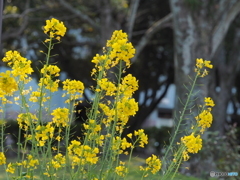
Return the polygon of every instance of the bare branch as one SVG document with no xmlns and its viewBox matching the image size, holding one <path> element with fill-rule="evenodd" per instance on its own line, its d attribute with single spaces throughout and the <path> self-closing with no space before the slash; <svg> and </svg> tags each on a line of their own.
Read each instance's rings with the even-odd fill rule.
<svg viewBox="0 0 240 180">
<path fill-rule="evenodd" d="M 223 19 L 219 21 L 219 23 L 214 30 L 213 36 L 212 39 L 212 48 L 210 56 L 210 59 L 212 59 L 214 55 L 215 54 L 217 49 L 225 36 L 231 23 L 238 14 L 240 11 L 240 1 L 237 2 L 237 3 L 233 5 L 231 9 L 227 10 L 227 15 L 223 17 Z M 224 11 L 226 11 L 225 9 Z"/>
<path fill-rule="evenodd" d="M 135 56 L 132 60 L 132 62 L 135 62 L 140 53 L 147 44 L 151 39 L 153 35 L 161 29 L 167 27 L 171 26 L 170 22 L 172 21 L 172 13 L 169 14 L 163 18 L 154 23 L 145 33 L 144 35 L 139 42 L 136 47 L 136 52 Z"/>
<path fill-rule="evenodd" d="M 90 18 L 90 17 L 83 13 L 79 10 L 75 8 L 68 3 L 64 0 L 59 0 L 59 3 L 71 12 L 75 14 L 84 21 L 88 23 L 94 28 L 97 30 L 101 29 L 100 28 L 99 25 Z"/>
<path fill-rule="evenodd" d="M 41 7 L 34 8 L 30 8 L 25 10 L 23 13 L 19 14 L 11 14 L 3 15 L 3 20 L 11 18 L 21 18 L 27 15 L 32 12 L 37 12 L 35 11 L 41 10 L 46 8 L 46 6 L 39 6 Z"/>
<path fill-rule="evenodd" d="M 135 21 L 137 9 L 138 9 L 139 3 L 140 0 L 131 0 L 130 11 L 129 10 L 128 21 L 128 32 L 129 40 L 131 40 L 132 34 L 133 29 Z"/>
</svg>

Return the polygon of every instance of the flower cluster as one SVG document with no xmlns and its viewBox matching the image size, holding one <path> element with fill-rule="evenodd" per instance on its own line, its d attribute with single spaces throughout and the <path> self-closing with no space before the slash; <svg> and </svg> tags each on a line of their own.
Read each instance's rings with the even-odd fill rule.
<svg viewBox="0 0 240 180">
<path fill-rule="evenodd" d="M 92 71 L 92 75 L 96 73 L 98 71 L 107 70 L 112 67 L 116 66 L 120 61 L 124 61 L 125 62 L 127 67 L 130 67 L 130 60 L 133 56 L 134 58 L 135 50 L 133 46 L 128 40 L 127 34 L 122 32 L 122 30 L 117 30 L 115 31 L 114 31 L 112 36 L 110 40 L 107 41 L 107 46 L 106 46 L 109 51 L 108 53 L 104 55 L 100 55 L 98 54 L 94 57 L 92 61 L 95 65 L 95 67 Z"/>
<path fill-rule="evenodd" d="M 198 153 L 199 149 L 200 151 L 202 147 L 202 139 L 200 137 L 200 135 L 199 135 L 195 137 L 193 133 L 191 135 L 182 137 L 181 140 L 185 145 L 187 147 L 187 151 L 190 153 Z"/>
<path fill-rule="evenodd" d="M 10 96 L 12 96 L 14 92 L 18 90 L 18 86 L 16 81 L 12 75 L 11 71 L 7 71 L 4 73 L 5 72 L 0 73 L 0 97 L 3 98 L 7 95 Z"/>
<path fill-rule="evenodd" d="M 124 176 L 128 173 L 128 169 L 125 165 L 125 162 L 120 161 L 120 165 L 115 168 L 115 172 L 118 173 L 116 174 L 122 177 L 126 177 Z"/>
<path fill-rule="evenodd" d="M 126 97 L 132 97 L 133 93 L 137 90 L 138 90 L 138 80 L 133 76 L 131 75 L 133 74 L 129 74 L 122 79 L 122 84 L 121 82 L 120 87 L 122 94 Z"/>
<path fill-rule="evenodd" d="M 53 119 L 53 123 L 55 123 L 57 127 L 65 127 L 69 125 L 68 122 L 69 124 L 69 109 L 65 108 L 58 108 L 54 110 L 53 111 L 51 114 L 53 116 L 52 121 Z"/>
<path fill-rule="evenodd" d="M 0 165 L 5 164 L 6 164 L 6 158 L 3 152 L 0 152 Z"/>
<path fill-rule="evenodd" d="M 49 40 L 52 39 L 55 39 L 60 41 L 61 37 L 63 37 L 64 36 L 66 32 L 66 28 L 64 24 L 60 21 L 54 18 L 50 19 L 52 20 L 46 20 L 46 25 L 44 27 L 44 33 L 48 35 L 49 35 L 50 38 L 45 40 L 45 42 L 51 41 Z"/>
<path fill-rule="evenodd" d="M 134 58 L 135 51 L 134 47 L 132 45 L 128 40 L 127 34 L 122 32 L 122 30 L 118 30 L 120 31 L 114 31 L 112 36 L 110 40 L 108 41 L 107 42 L 107 47 L 112 49 L 111 50 L 109 56 L 109 57 L 111 60 L 112 67 L 113 67 L 118 64 L 120 60 L 126 61 L 125 62 L 127 67 L 130 67 L 130 60 L 133 56 Z"/>
<path fill-rule="evenodd" d="M 73 140 L 70 145 L 69 145 L 67 149 L 68 149 L 68 155 L 72 157 L 72 166 L 73 170 L 76 165 L 81 166 L 88 164 L 95 164 L 97 163 L 99 158 L 97 156 L 98 152 L 99 154 L 99 149 L 95 147 L 96 148 L 91 148 L 90 146 L 86 145 L 81 145 L 81 143 L 79 141 Z"/>
<path fill-rule="evenodd" d="M 126 148 L 130 148 L 134 147 L 132 145 L 132 143 L 129 143 L 126 138 L 121 139 L 121 137 L 117 136 L 114 138 L 113 139 L 112 145 L 112 149 L 115 153 L 116 151 L 116 154 L 120 154 L 125 153 L 123 154 L 128 154 L 128 152 L 124 150 L 128 149 Z"/>
<path fill-rule="evenodd" d="M 146 143 L 147 145 L 148 141 L 148 136 L 145 134 L 143 129 L 138 129 L 140 130 L 134 131 L 134 135 L 138 137 L 139 143 L 140 145 L 139 146 L 143 148 Z"/>
<path fill-rule="evenodd" d="M 209 61 L 201 59 L 196 59 L 196 65 L 195 72 L 197 72 L 197 75 L 201 77 L 206 77 L 204 76 L 208 75 L 208 70 L 207 72 L 206 68 L 212 69 L 213 67 L 213 65 L 209 63 L 211 63 L 211 61 Z"/>
<path fill-rule="evenodd" d="M 202 140 L 200 136 L 201 135 L 199 135 L 195 137 L 193 133 L 191 135 L 182 137 L 181 140 L 181 141 L 185 146 L 186 148 L 187 149 L 182 152 L 182 156 L 184 161 L 186 161 L 191 157 L 187 154 L 190 153 L 198 153 L 199 149 L 200 151 L 202 147 Z"/>
<path fill-rule="evenodd" d="M 147 167 L 143 168 L 145 167 L 140 166 L 140 170 L 142 171 L 146 171 L 147 173 L 147 171 L 151 171 L 152 174 L 156 174 L 161 168 L 161 160 L 157 158 L 157 156 L 153 154 L 152 155 L 152 156 L 146 159 L 146 161 Z M 145 174 L 145 177 L 149 176 L 147 175 L 149 174 Z"/>
<path fill-rule="evenodd" d="M 197 121 L 198 125 L 201 129 L 201 133 L 202 133 L 206 130 L 205 129 L 210 127 L 212 123 L 213 119 L 213 117 L 211 111 L 212 109 L 211 108 L 215 106 L 214 102 L 210 97 L 206 97 L 205 100 L 205 105 L 206 109 L 203 109 L 201 113 L 197 116 L 195 118 Z"/>
<path fill-rule="evenodd" d="M 31 113 L 22 113 L 18 115 L 17 120 L 18 124 L 20 128 L 26 131 L 28 130 L 30 125 L 32 124 L 30 123 L 36 123 L 38 119 L 37 119 L 36 115 L 35 115 Z"/>
<path fill-rule="evenodd" d="M 33 69 L 31 67 L 31 61 L 26 59 L 27 58 L 22 57 L 19 52 L 15 51 L 7 51 L 5 56 L 2 60 L 3 62 L 7 62 L 8 64 L 12 69 L 12 75 L 15 77 L 19 77 L 20 79 L 21 80 L 25 80 L 26 82 L 26 78 L 33 72 Z"/>
<path fill-rule="evenodd" d="M 54 132 L 54 127 L 52 126 L 52 122 L 48 122 L 46 126 L 42 125 L 38 125 L 35 130 L 36 131 L 35 136 L 34 136 L 38 143 L 37 145 L 40 146 L 44 146 L 47 140 L 53 138 Z"/>
<path fill-rule="evenodd" d="M 31 169 L 36 169 L 39 164 L 39 160 L 38 159 L 34 159 L 32 155 L 27 155 L 27 160 L 22 161 L 22 163 L 18 163 L 19 167 L 21 164 L 24 168 Z"/>
<path fill-rule="evenodd" d="M 70 103 L 70 101 L 76 100 L 82 97 L 82 96 L 84 89 L 84 85 L 81 81 L 73 80 L 66 79 L 63 83 L 63 90 L 67 91 L 63 96 L 69 95 L 69 99 L 65 101 L 67 102 L 65 103 Z"/>
<path fill-rule="evenodd" d="M 116 86 L 106 78 L 102 78 L 104 79 L 101 79 L 97 82 L 101 89 L 102 90 L 106 91 L 106 95 L 109 96 L 114 96 L 116 94 L 116 90 L 117 90 Z"/>
</svg>

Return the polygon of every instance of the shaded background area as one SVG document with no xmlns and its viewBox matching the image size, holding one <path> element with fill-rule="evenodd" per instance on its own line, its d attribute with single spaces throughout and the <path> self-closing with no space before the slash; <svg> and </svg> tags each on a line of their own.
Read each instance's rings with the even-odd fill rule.
<svg viewBox="0 0 240 180">
<path fill-rule="evenodd" d="M 7 50 L 18 50 L 24 56 L 32 60 L 36 73 L 41 66 L 40 60 L 44 60 L 44 56 L 38 51 L 46 49 L 41 42 L 45 37 L 42 30 L 45 20 L 54 17 L 64 22 L 68 30 L 60 45 L 56 45 L 53 53 L 58 55 L 51 58 L 51 63 L 56 63 L 62 71 L 61 78 L 68 78 L 80 80 L 88 87 L 94 84 L 90 76 L 90 72 L 93 67 L 91 60 L 96 53 L 101 53 L 102 48 L 114 30 L 121 29 L 128 33 L 130 40 L 136 48 L 136 55 L 132 60 L 132 66 L 127 73 L 132 73 L 139 81 L 139 89 L 134 96 L 139 103 L 139 113 L 129 121 L 128 133 L 140 128 L 145 128 L 149 135 L 151 147 L 144 153 L 156 152 L 161 154 L 172 130 L 174 113 L 178 116 L 182 106 L 178 98 L 184 101 L 186 90 L 182 84 L 188 85 L 189 78 L 194 72 L 195 58 L 202 58 L 211 60 L 214 67 L 207 78 L 199 82 L 204 85 L 196 89 L 199 93 L 199 99 L 210 95 L 214 100 L 217 106 L 213 109 L 214 120 L 213 125 L 208 134 L 205 147 L 201 156 L 201 161 L 208 164 L 205 170 L 200 168 L 203 164 L 198 164 L 199 159 L 191 162 L 193 168 L 186 172 L 199 176 L 206 176 L 201 172 L 214 168 L 224 171 L 234 170 L 239 164 L 234 165 L 231 161 L 235 162 L 239 154 L 237 147 L 240 137 L 239 133 L 240 121 L 240 73 L 239 69 L 240 55 L 240 1 L 231 1 L 225 0 L 217 1 L 211 0 L 207 1 L 201 0 L 122 0 L 51 0 L 47 1 L 39 0 L 32 1 L 28 0 L 24 1 L 4 0 L 3 5 L 1 45 L 1 59 Z M 225 150 L 221 147 L 231 149 L 229 157 L 224 159 L 225 154 L 218 149 Z M 86 101 L 90 100 L 92 96 L 89 90 L 86 90 L 84 96 Z M 38 72 L 32 76 L 38 79 Z M 61 106 L 61 102 L 55 101 L 57 105 Z M 206 156 L 207 151 L 213 159 Z M 223 157 L 225 165 L 220 164 Z M 1 62 L 1 69 L 6 65 Z M 215 151 L 220 152 L 213 157 Z M 224 143 L 220 143 L 221 137 Z M 216 163 L 212 165 L 211 161 Z M 211 144 L 216 141 L 215 145 Z"/>
</svg>

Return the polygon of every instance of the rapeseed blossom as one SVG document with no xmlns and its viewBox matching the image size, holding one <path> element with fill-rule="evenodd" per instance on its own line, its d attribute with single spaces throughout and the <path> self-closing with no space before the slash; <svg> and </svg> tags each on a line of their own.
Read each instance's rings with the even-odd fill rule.
<svg viewBox="0 0 240 180">
<path fill-rule="evenodd" d="M 15 170 L 15 165 L 13 163 L 9 163 L 7 167 L 6 172 L 8 172 L 14 174 Z"/>
<path fill-rule="evenodd" d="M 104 79 L 101 79 L 97 82 L 98 84 L 102 90 L 106 91 L 106 95 L 108 96 L 112 96 L 115 95 L 117 89 L 115 85 L 113 85 L 115 84 L 111 82 L 106 78 L 102 78 Z"/>
<path fill-rule="evenodd" d="M 204 102 L 205 100 L 205 106 L 207 106 L 214 107 L 215 105 L 213 100 L 211 99 L 213 98 L 207 97 L 206 96 Z"/>
<path fill-rule="evenodd" d="M 0 165 L 5 164 L 6 164 L 6 158 L 3 152 L 0 152 Z"/>
<path fill-rule="evenodd" d="M 0 73 L 0 97 L 4 97 L 5 95 L 9 95 L 9 96 L 13 95 L 14 92 L 18 90 L 18 86 L 16 81 L 12 76 L 11 70 L 10 72 L 8 69 L 8 71 Z"/>
<path fill-rule="evenodd" d="M 66 160 L 65 156 L 64 156 L 60 153 L 58 153 L 58 154 L 53 157 L 53 158 L 50 162 L 49 164 L 48 162 L 48 168 L 49 170 L 49 166 L 50 166 L 56 169 L 56 170 L 60 168 L 65 166 L 66 162 Z"/>
<path fill-rule="evenodd" d="M 143 129 L 138 129 L 140 130 L 135 131 L 137 130 L 134 131 L 134 135 L 137 136 L 137 140 L 138 140 L 140 145 L 139 146 L 143 148 L 145 144 L 148 144 L 148 136 L 145 134 Z"/>
<path fill-rule="evenodd" d="M 197 116 L 194 118 L 197 120 L 199 128 L 200 126 L 201 128 L 201 129 L 202 134 L 205 130 L 205 129 L 210 127 L 212 123 L 213 119 L 213 117 L 211 113 L 211 108 L 204 110 Z"/>
<path fill-rule="evenodd" d="M 213 64 L 212 66 L 211 61 L 209 61 L 201 59 L 196 59 L 196 65 L 195 72 L 197 72 L 197 75 L 200 77 L 204 77 L 209 74 L 208 73 L 208 72 L 205 68 L 213 69 L 211 68 L 213 68 Z"/>
<path fill-rule="evenodd" d="M 81 145 L 81 143 L 79 141 L 73 140 L 70 145 L 69 145 L 67 149 L 68 149 L 68 156 L 69 154 L 72 158 L 73 159 L 72 164 L 72 168 L 74 168 L 74 166 L 79 165 L 81 166 L 87 164 L 96 164 L 99 158 L 97 155 L 99 153 L 99 149 L 97 147 L 93 148 L 87 145 Z"/>
<path fill-rule="evenodd" d="M 2 62 L 7 62 L 10 67 L 12 68 L 12 72 L 11 72 L 14 77 L 20 77 L 20 80 L 25 80 L 27 82 L 26 78 L 33 72 L 33 69 L 31 67 L 31 61 L 26 59 L 27 58 L 22 57 L 18 51 L 7 51 L 5 56 L 2 60 L 4 61 Z"/>
<path fill-rule="evenodd" d="M 128 172 L 128 170 L 126 166 L 125 167 L 125 162 L 120 161 L 119 165 L 120 163 L 120 165 L 115 168 L 115 171 L 119 176 L 124 177 L 125 177 L 125 176 Z"/>
<path fill-rule="evenodd" d="M 47 140 L 53 138 L 54 128 L 52 125 L 52 122 L 48 122 L 46 126 L 38 125 L 35 130 L 36 131 L 35 136 L 34 136 L 38 143 L 37 142 L 37 146 L 44 146 Z"/>
<path fill-rule="evenodd" d="M 24 160 L 21 164 L 24 168 L 31 169 L 29 168 L 36 169 L 39 164 L 39 160 L 38 159 L 34 159 L 32 155 L 27 155 L 27 160 Z"/>
<path fill-rule="evenodd" d="M 69 125 L 68 122 L 69 124 L 69 109 L 65 108 L 58 108 L 54 110 L 53 111 L 51 114 L 53 117 L 52 119 L 54 124 L 56 124 L 57 127 L 65 127 Z"/>
<path fill-rule="evenodd" d="M 137 90 L 138 90 L 138 80 L 133 76 L 131 75 L 133 74 L 129 74 L 123 78 L 122 79 L 122 84 L 121 82 L 120 87 L 122 94 L 126 97 L 132 97 L 133 93 Z"/>
<path fill-rule="evenodd" d="M 67 103 L 70 103 L 70 101 L 79 99 L 80 97 L 81 99 L 84 89 L 84 85 L 81 81 L 73 80 L 65 79 L 67 80 L 63 81 L 63 90 L 67 91 L 67 92 L 63 94 L 63 97 L 67 95 L 69 95 L 69 96 L 68 100 L 64 101 Z"/>
<path fill-rule="evenodd" d="M 111 50 L 109 56 L 110 60 L 111 58 L 112 65 L 111 65 L 112 67 L 116 66 L 119 62 L 121 60 L 125 62 L 127 67 L 130 67 L 130 59 L 134 57 L 135 51 L 134 46 L 133 48 L 132 43 L 128 42 L 128 39 L 127 34 L 122 32 L 122 30 L 114 31 L 112 36 L 110 40 L 107 41 L 107 47 L 112 49 Z"/>
<path fill-rule="evenodd" d="M 27 131 L 29 127 L 31 124 L 31 123 L 35 123 L 36 124 L 38 119 L 37 119 L 36 115 L 35 115 L 31 113 L 20 113 L 17 118 L 17 121 L 20 128 L 26 131 Z"/>
<path fill-rule="evenodd" d="M 44 65 L 44 66 L 41 70 L 40 72 L 46 77 L 57 77 L 61 75 L 59 73 L 60 71 L 59 67 L 55 66 L 57 65 Z"/>
<path fill-rule="evenodd" d="M 64 36 L 66 32 L 66 28 L 64 24 L 60 21 L 54 18 L 50 19 L 52 20 L 46 20 L 46 25 L 42 28 L 44 28 L 44 33 L 48 35 L 49 35 L 50 39 L 46 39 L 45 42 L 51 41 L 49 40 L 51 39 L 55 39 L 60 41 L 61 37 L 63 37 Z"/>
<path fill-rule="evenodd" d="M 153 154 L 152 155 L 152 156 L 146 159 L 146 161 L 147 167 L 145 168 L 141 166 L 140 165 L 140 170 L 143 171 L 151 171 L 152 174 L 156 174 L 161 168 L 161 160 L 157 158 L 157 156 Z M 148 174 L 145 175 L 145 176 L 146 177 Z"/>
<path fill-rule="evenodd" d="M 181 140 L 182 143 L 186 146 L 187 150 L 187 152 L 192 153 L 198 153 L 199 149 L 200 151 L 202 147 L 202 139 L 201 139 L 199 134 L 196 138 L 193 133 L 191 135 L 182 137 Z"/>
</svg>

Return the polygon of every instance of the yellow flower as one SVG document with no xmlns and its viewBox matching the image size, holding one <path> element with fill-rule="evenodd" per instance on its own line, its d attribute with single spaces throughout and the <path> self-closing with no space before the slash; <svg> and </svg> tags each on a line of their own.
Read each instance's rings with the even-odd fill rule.
<svg viewBox="0 0 240 180">
<path fill-rule="evenodd" d="M 65 108 L 58 108 L 54 110 L 53 111 L 51 114 L 53 117 L 53 123 L 55 123 L 57 127 L 64 127 L 68 126 L 69 120 L 69 109 Z"/>
<path fill-rule="evenodd" d="M 209 74 L 208 73 L 208 72 L 204 67 L 211 69 L 213 68 L 213 65 L 209 63 L 211 63 L 211 61 L 209 61 L 201 59 L 196 59 L 196 65 L 195 72 L 197 72 L 197 73 L 200 77 L 204 77 Z"/>
<path fill-rule="evenodd" d="M 29 101 L 34 102 L 38 102 L 39 98 L 40 98 L 41 94 L 39 91 L 33 91 L 30 96 Z M 46 94 L 41 95 L 44 96 Z M 45 100 L 44 98 L 43 103 Z"/>
<path fill-rule="evenodd" d="M 39 83 L 39 87 L 45 86 L 44 87 L 52 92 L 54 92 L 58 91 L 58 87 L 59 81 L 58 79 L 54 81 L 55 80 L 52 80 L 50 76 L 45 76 L 47 77 L 40 78 Z"/>
<path fill-rule="evenodd" d="M 14 77 L 20 76 L 20 80 L 28 80 L 26 79 L 33 71 L 33 69 L 31 67 L 31 61 L 26 59 L 27 58 L 22 57 L 19 52 L 15 51 L 8 51 L 3 59 L 3 62 L 8 62 L 8 64 L 12 69 L 13 70 L 12 73 Z"/>
<path fill-rule="evenodd" d="M 0 152 L 0 165 L 5 164 L 6 164 L 6 158 L 3 152 Z"/>
<path fill-rule="evenodd" d="M 187 148 L 187 151 L 190 153 L 198 153 L 199 149 L 200 151 L 202 147 L 202 139 L 201 139 L 199 134 L 196 138 L 193 133 L 191 135 L 182 137 L 181 140 Z"/>
<path fill-rule="evenodd" d="M 58 153 L 58 154 L 54 156 L 53 160 L 51 160 L 51 163 L 50 163 L 53 168 L 58 169 L 65 166 L 66 162 L 66 160 L 65 156 L 64 156 L 60 153 Z"/>
<path fill-rule="evenodd" d="M 125 177 L 128 172 L 128 171 L 127 167 L 126 167 L 124 162 L 120 161 L 120 165 L 115 168 L 115 172 L 120 176 L 123 177 Z"/>
<path fill-rule="evenodd" d="M 198 124 L 198 126 L 202 128 L 201 131 L 202 133 L 207 127 L 208 129 L 211 125 L 213 120 L 213 117 L 211 113 L 210 109 L 206 109 L 208 110 L 204 110 L 197 116 L 194 118 L 197 120 Z"/>
<path fill-rule="evenodd" d="M 118 117 L 121 121 L 121 125 L 123 126 L 127 124 L 129 117 L 130 116 L 134 116 L 138 110 L 138 102 L 135 101 L 135 99 L 131 98 L 130 99 L 124 96 L 119 103 L 118 101 L 117 104 Z"/>
<path fill-rule="evenodd" d="M 46 126 L 44 126 L 38 125 L 35 130 L 36 132 L 35 136 L 34 136 L 38 143 L 37 145 L 40 146 L 44 146 L 47 140 L 51 138 L 53 138 L 54 128 L 52 125 L 52 122 L 48 122 Z"/>
<path fill-rule="evenodd" d="M 84 89 L 84 85 L 81 81 L 73 80 L 66 79 L 63 83 L 63 90 L 67 91 L 66 94 L 70 95 L 69 100 L 67 101 L 69 104 L 70 100 L 76 100 L 82 97 L 82 96 Z"/>
<path fill-rule="evenodd" d="M 24 161 L 21 163 L 25 166 L 24 167 L 29 169 L 31 167 L 34 169 L 38 168 L 35 166 L 39 165 L 39 163 L 38 159 L 33 159 L 33 156 L 32 155 L 28 155 L 27 158 L 28 159 Z"/>
<path fill-rule="evenodd" d="M 4 97 L 4 94 L 9 96 L 13 95 L 14 92 L 18 90 L 18 86 L 16 81 L 15 80 L 11 75 L 11 73 L 8 69 L 8 71 L 1 73 L 0 74 L 0 97 Z"/>
<path fill-rule="evenodd" d="M 9 163 L 7 167 L 6 172 L 8 172 L 14 174 L 15 170 L 14 164 L 10 163 Z"/>
<path fill-rule="evenodd" d="M 99 149 L 97 148 L 91 148 L 90 146 L 86 145 L 81 145 L 81 143 L 79 141 L 73 140 L 67 149 L 68 149 L 68 154 L 73 157 L 72 167 L 74 167 L 76 165 L 92 164 L 96 164 L 98 160 L 97 154 L 99 153 Z"/>
<path fill-rule="evenodd" d="M 64 36 L 66 32 L 66 28 L 64 24 L 60 21 L 54 18 L 50 19 L 52 20 L 46 20 L 46 25 L 44 27 L 44 33 L 48 35 L 49 35 L 50 38 L 54 38 L 58 40 L 60 40 L 61 36 L 63 37 Z M 48 41 L 50 40 L 47 40 L 44 42 Z"/>
<path fill-rule="evenodd" d="M 98 84 L 102 90 L 106 91 L 106 95 L 108 96 L 112 96 L 116 94 L 115 93 L 117 89 L 116 87 L 112 82 L 108 81 L 108 79 L 106 78 L 104 78 L 100 80 L 99 79 Z"/>
<path fill-rule="evenodd" d="M 189 156 L 187 151 L 183 151 L 182 156 L 184 161 L 188 161 L 190 157 L 191 156 Z"/>
<path fill-rule="evenodd" d="M 118 64 L 118 63 L 120 60 L 125 61 L 127 67 L 130 67 L 130 60 L 133 56 L 134 58 L 135 51 L 134 47 L 132 45 L 128 40 L 127 34 L 122 32 L 122 30 L 118 30 L 114 31 L 112 36 L 110 40 L 108 41 L 107 42 L 107 47 L 111 48 L 111 50 L 109 56 L 111 60 L 112 58 L 112 67 L 113 67 Z"/>
<path fill-rule="evenodd" d="M 28 130 L 28 128 L 31 124 L 32 123 L 36 123 L 38 119 L 37 119 L 36 115 L 34 115 L 31 113 L 22 113 L 18 115 L 17 120 L 18 123 L 20 128 L 26 131 Z"/>
<path fill-rule="evenodd" d="M 144 146 L 144 144 L 148 144 L 148 136 L 145 134 L 143 129 L 139 129 L 138 131 L 134 131 L 134 135 L 139 137 L 138 138 L 137 140 L 139 140 L 140 145 L 139 146 L 143 148 Z"/>
<path fill-rule="evenodd" d="M 205 105 L 208 106 L 214 107 L 215 105 L 213 100 L 209 97 L 205 97 Z"/>
<path fill-rule="evenodd" d="M 130 74 L 129 74 L 122 79 L 122 84 L 120 84 L 120 87 L 121 91 L 124 95 L 124 96 L 128 97 L 132 97 L 133 93 L 138 89 L 138 80 Z"/>
<path fill-rule="evenodd" d="M 140 170 L 143 171 L 149 171 L 149 170 L 153 173 L 151 174 L 156 174 L 161 168 L 161 160 L 157 158 L 157 156 L 153 154 L 152 155 L 152 156 L 146 159 L 146 162 L 147 166 L 148 167 L 144 168 L 141 166 L 140 165 Z"/>
<path fill-rule="evenodd" d="M 54 77 L 58 77 L 60 74 L 59 75 L 60 69 L 55 65 L 47 65 L 49 66 L 43 65 L 45 66 L 41 69 L 41 73 L 46 76 Z"/>
</svg>

